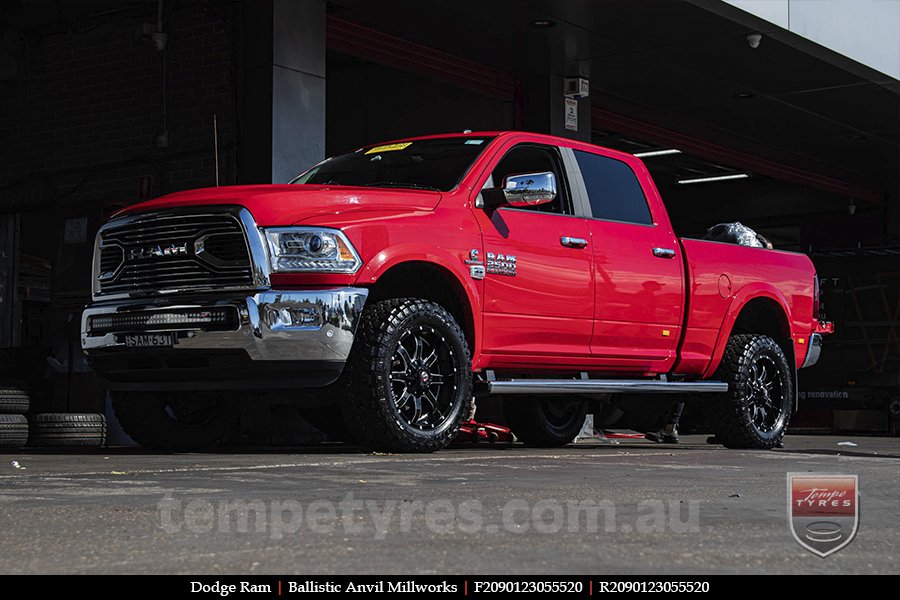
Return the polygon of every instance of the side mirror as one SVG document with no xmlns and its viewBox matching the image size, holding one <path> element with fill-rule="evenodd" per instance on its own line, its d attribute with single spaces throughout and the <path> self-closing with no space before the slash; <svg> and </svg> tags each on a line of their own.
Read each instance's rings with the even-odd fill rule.
<svg viewBox="0 0 900 600">
<path fill-rule="evenodd" d="M 491 188 L 482 190 L 481 194 L 485 208 L 495 208 L 505 205 L 516 207 L 526 207 L 540 205 L 554 201 L 557 196 L 557 186 L 555 176 L 552 172 L 541 172 L 515 175 L 507 177 L 503 188 Z"/>
</svg>

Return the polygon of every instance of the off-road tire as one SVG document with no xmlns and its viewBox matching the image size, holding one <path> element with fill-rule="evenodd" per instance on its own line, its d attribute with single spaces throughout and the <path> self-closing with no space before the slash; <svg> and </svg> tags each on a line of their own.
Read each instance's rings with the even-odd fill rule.
<svg viewBox="0 0 900 600">
<path fill-rule="evenodd" d="M 709 401 L 709 415 L 708 422 L 715 434 L 717 440 L 726 447 L 741 449 L 772 449 L 780 443 L 787 429 L 790 420 L 793 403 L 793 372 L 783 351 L 775 341 L 767 336 L 755 334 L 736 334 L 729 338 L 722 361 L 714 377 L 729 384 L 729 392 Z M 767 368 L 774 367 L 773 380 L 778 390 L 778 398 L 773 400 L 771 410 L 776 414 L 768 418 L 772 421 L 771 426 L 762 427 L 754 419 L 760 418 L 753 407 L 761 402 L 754 399 L 752 370 L 754 364 L 759 364 L 761 359 Z"/>
<path fill-rule="evenodd" d="M 470 353 L 463 330 L 448 311 L 436 303 L 414 298 L 400 298 L 381 301 L 366 307 L 358 327 L 353 349 L 342 378 L 344 387 L 340 402 L 342 415 L 349 434 L 360 445 L 368 449 L 380 451 L 414 453 L 432 452 L 446 447 L 456 438 L 461 423 L 469 416 L 472 399 L 472 378 Z M 447 392 L 442 386 L 439 398 L 449 403 L 438 425 L 427 431 L 410 425 L 402 413 L 401 399 L 394 399 L 397 392 L 393 389 L 392 364 L 404 336 L 413 334 L 420 327 L 427 327 L 432 334 L 440 336 L 443 350 L 449 358 L 443 374 Z"/>
</svg>

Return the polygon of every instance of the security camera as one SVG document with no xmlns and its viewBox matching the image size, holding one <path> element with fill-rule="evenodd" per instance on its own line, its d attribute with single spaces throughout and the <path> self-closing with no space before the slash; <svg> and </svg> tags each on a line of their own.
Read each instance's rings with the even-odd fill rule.
<svg viewBox="0 0 900 600">
<path fill-rule="evenodd" d="M 748 35 L 747 34 L 746 38 L 749 45 L 752 49 L 758 48 L 761 42 L 762 38 L 762 34 L 758 33 L 752 33 Z"/>
<path fill-rule="evenodd" d="M 568 98 L 579 99 L 589 97 L 590 87 L 589 80 L 581 77 L 566 77 L 564 80 L 564 96 Z"/>
<path fill-rule="evenodd" d="M 151 39 L 155 49 L 158 51 L 163 51 L 167 47 L 168 36 L 165 32 L 158 31 L 151 34 Z"/>
</svg>

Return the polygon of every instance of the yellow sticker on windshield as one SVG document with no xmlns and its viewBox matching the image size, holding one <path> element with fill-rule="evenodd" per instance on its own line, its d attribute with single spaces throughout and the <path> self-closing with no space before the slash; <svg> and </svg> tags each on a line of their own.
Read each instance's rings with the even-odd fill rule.
<svg viewBox="0 0 900 600">
<path fill-rule="evenodd" d="M 365 154 L 370 154 L 383 152 L 403 150 L 412 144 L 412 142 L 405 142 L 401 143 L 397 143 L 385 145 L 377 146 L 372 148 L 368 150 Z"/>
</svg>

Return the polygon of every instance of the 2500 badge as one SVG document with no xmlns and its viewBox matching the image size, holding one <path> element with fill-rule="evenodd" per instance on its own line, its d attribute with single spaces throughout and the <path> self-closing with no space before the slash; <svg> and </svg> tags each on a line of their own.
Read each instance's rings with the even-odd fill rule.
<svg viewBox="0 0 900 600">
<path fill-rule="evenodd" d="M 489 274 L 512 276 L 516 276 L 517 272 L 517 260 L 516 256 L 512 255 L 496 254 L 488 251 L 486 263 L 486 272 Z"/>
</svg>

